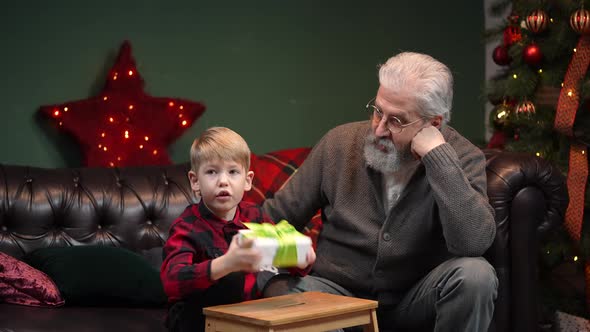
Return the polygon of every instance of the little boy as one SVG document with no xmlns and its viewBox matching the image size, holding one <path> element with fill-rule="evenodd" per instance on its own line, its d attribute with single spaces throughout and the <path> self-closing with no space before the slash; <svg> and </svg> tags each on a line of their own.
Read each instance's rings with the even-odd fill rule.
<svg viewBox="0 0 590 332">
<path fill-rule="evenodd" d="M 193 192 L 201 198 L 198 204 L 189 205 L 181 215 L 171 225 L 169 236 L 163 250 L 164 259 L 160 274 L 170 305 L 166 324 L 169 331 L 204 331 L 205 325 L 201 308 L 214 305 L 234 303 L 261 297 L 262 290 L 266 282 L 274 273 L 258 270 L 258 264 L 261 258 L 260 252 L 252 246 L 252 240 L 244 240 L 238 245 L 236 233 L 241 229 L 246 229 L 242 222 L 272 223 L 271 219 L 255 204 L 241 201 L 245 191 L 251 190 L 254 173 L 250 170 L 250 151 L 247 144 L 242 137 L 230 129 L 221 127 L 214 127 L 207 130 L 193 142 L 190 152 L 191 166 L 188 176 Z M 310 265 L 316 260 L 313 250 L 306 258 L 308 265 L 306 269 L 291 269 L 290 272 L 303 276 L 309 271 Z"/>
</svg>

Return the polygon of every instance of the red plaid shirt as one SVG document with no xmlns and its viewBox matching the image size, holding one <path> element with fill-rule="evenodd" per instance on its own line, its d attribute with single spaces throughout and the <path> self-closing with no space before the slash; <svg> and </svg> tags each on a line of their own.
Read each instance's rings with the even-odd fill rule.
<svg viewBox="0 0 590 332">
<path fill-rule="evenodd" d="M 164 289 L 170 302 L 176 302 L 194 293 L 204 291 L 217 282 L 211 279 L 211 264 L 212 260 L 226 253 L 232 238 L 240 229 L 246 229 L 242 222 L 273 223 L 269 216 L 263 213 L 261 208 L 254 203 L 242 201 L 238 206 L 234 219 L 227 222 L 217 217 L 202 203 L 190 205 L 185 210 L 171 225 L 169 237 L 164 246 L 164 259 L 161 269 L 160 274 Z M 243 297 L 245 301 L 260 296 L 259 291 L 256 286 L 256 273 L 244 273 Z M 302 275 L 305 274 L 309 269 L 290 272 Z"/>
</svg>

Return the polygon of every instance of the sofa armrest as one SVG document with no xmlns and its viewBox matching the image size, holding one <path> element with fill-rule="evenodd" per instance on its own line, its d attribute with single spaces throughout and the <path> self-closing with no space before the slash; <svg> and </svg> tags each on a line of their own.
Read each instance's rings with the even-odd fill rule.
<svg viewBox="0 0 590 332">
<path fill-rule="evenodd" d="M 496 331 L 534 331 L 538 329 L 536 288 L 537 272 L 537 258 L 539 241 L 550 231 L 563 222 L 565 212 L 568 202 L 567 190 L 564 177 L 559 170 L 546 160 L 523 153 L 507 152 L 496 150 L 484 150 L 487 160 L 487 176 L 489 201 L 494 210 L 497 227 L 496 239 L 486 254 L 487 258 L 495 268 L 500 282 L 494 317 L 494 323 Z"/>
</svg>

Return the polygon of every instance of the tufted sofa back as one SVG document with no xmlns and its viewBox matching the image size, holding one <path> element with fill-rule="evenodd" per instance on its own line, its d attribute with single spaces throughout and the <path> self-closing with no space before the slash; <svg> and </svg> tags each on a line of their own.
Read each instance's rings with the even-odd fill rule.
<svg viewBox="0 0 590 332">
<path fill-rule="evenodd" d="M 77 245 L 103 245 L 123 247 L 136 251 L 162 246 L 167 237 L 170 224 L 189 204 L 195 201 L 187 179 L 187 173 L 190 167 L 188 163 L 175 165 L 121 168 L 88 168 L 48 169 L 20 166 L 0 166 L 0 250 L 18 258 L 38 248 Z"/>
</svg>

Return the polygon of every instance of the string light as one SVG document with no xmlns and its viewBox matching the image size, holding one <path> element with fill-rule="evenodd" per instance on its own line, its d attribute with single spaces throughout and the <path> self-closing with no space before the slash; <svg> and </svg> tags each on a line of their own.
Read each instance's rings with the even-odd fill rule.
<svg viewBox="0 0 590 332">
<path fill-rule="evenodd" d="M 578 261 L 578 256 L 574 256 L 573 259 L 574 262 Z"/>
<path fill-rule="evenodd" d="M 129 105 L 128 108 L 129 110 L 133 110 L 134 106 L 135 105 Z"/>
<path fill-rule="evenodd" d="M 174 102 L 170 101 L 169 104 L 170 107 L 174 106 Z"/>
<path fill-rule="evenodd" d="M 535 153 L 537 157 L 540 157 L 541 155 L 541 153 L 539 152 L 537 152 Z"/>
<path fill-rule="evenodd" d="M 145 136 L 144 139 L 145 141 L 149 141 L 149 137 L 147 136 Z"/>
<path fill-rule="evenodd" d="M 513 79 L 517 79 L 518 78 L 517 74 L 513 74 Z"/>
<path fill-rule="evenodd" d="M 103 99 L 104 101 L 108 100 L 108 96 L 104 96 Z"/>
<path fill-rule="evenodd" d="M 506 115 L 506 111 L 503 110 L 501 111 L 497 114 L 497 118 L 500 119 Z"/>
<path fill-rule="evenodd" d="M 181 126 L 186 126 L 188 122 L 185 120 L 183 120 L 181 124 L 183 125 Z"/>
<path fill-rule="evenodd" d="M 114 122 L 114 118 L 113 117 L 109 117 L 109 122 L 113 123 Z"/>
<path fill-rule="evenodd" d="M 541 74 L 543 71 L 542 69 L 539 69 L 538 72 L 539 73 Z"/>
<path fill-rule="evenodd" d="M 124 133 L 125 140 L 126 139 L 130 138 L 129 137 L 129 131 L 126 130 Z"/>
<path fill-rule="evenodd" d="M 68 110 L 68 107 L 64 107 L 64 112 L 68 112 L 69 108 Z"/>
<path fill-rule="evenodd" d="M 54 116 L 57 117 L 60 115 L 60 111 L 59 110 L 55 110 L 54 112 Z"/>
<path fill-rule="evenodd" d="M 153 155 L 157 155 L 158 151 L 157 150 L 153 150 Z"/>
<path fill-rule="evenodd" d="M 132 76 L 133 75 L 133 71 L 131 70 L 129 70 L 128 73 L 129 76 Z"/>
<path fill-rule="evenodd" d="M 575 54 L 577 52 L 577 48 L 574 48 L 573 51 Z"/>
<path fill-rule="evenodd" d="M 573 91 L 571 90 L 570 89 L 567 93 L 568 96 L 571 97 L 574 95 Z"/>
</svg>

